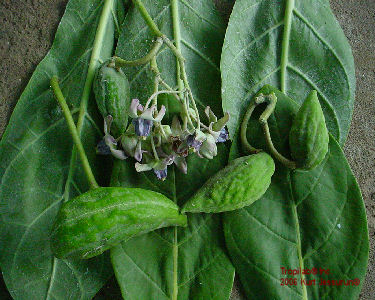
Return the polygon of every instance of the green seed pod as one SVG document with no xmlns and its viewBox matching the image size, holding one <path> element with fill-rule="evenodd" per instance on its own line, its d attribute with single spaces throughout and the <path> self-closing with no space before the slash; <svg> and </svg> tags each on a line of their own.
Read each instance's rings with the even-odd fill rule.
<svg viewBox="0 0 375 300">
<path fill-rule="evenodd" d="M 149 232 L 159 228 L 173 225 L 180 226 L 187 226 L 187 216 L 179 214 L 179 208 L 175 203 L 163 195 L 152 191 L 136 188 L 103 187 L 91 190 L 63 204 L 60 210 L 53 228 L 51 239 L 53 253 L 59 258 L 73 257 L 78 258 L 90 258 L 98 255 L 110 248 L 134 236 Z"/>
<path fill-rule="evenodd" d="M 203 186 L 185 205 L 181 212 L 195 212 L 216 213 L 234 210 L 250 205 L 261 197 L 266 191 L 270 184 L 272 176 L 275 170 L 275 165 L 271 156 L 264 152 L 256 154 L 238 158 L 229 163 L 228 166 L 217 173 L 206 182 Z"/>
<path fill-rule="evenodd" d="M 291 155 L 295 162 L 298 169 L 308 170 L 312 169 L 321 163 L 325 157 L 328 151 L 329 136 L 325 121 L 324 115 L 319 102 L 316 91 L 312 91 L 303 103 L 293 121 L 289 136 L 289 140 Z"/>
<path fill-rule="evenodd" d="M 130 91 L 128 79 L 121 69 L 118 70 L 113 67 L 109 66 L 111 62 L 110 61 L 102 64 L 102 65 L 98 70 L 93 85 L 93 89 L 98 107 L 100 112 L 104 118 L 110 115 L 113 117 L 113 123 L 112 128 L 114 135 L 120 135 L 125 131 L 128 121 L 128 111 L 130 104 Z"/>
</svg>

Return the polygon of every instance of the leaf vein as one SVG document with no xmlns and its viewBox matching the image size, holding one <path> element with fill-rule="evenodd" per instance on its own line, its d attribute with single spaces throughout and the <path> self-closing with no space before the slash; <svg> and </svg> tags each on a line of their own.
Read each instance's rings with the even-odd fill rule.
<svg viewBox="0 0 375 300">
<path fill-rule="evenodd" d="M 350 90 L 350 84 L 349 76 L 345 67 L 338 55 L 334 49 L 320 34 L 315 28 L 300 11 L 296 8 L 294 8 L 294 12 L 297 17 L 315 34 L 318 38 L 332 53 L 336 58 L 341 66 L 343 70 L 347 80 L 346 81 Z"/>
<path fill-rule="evenodd" d="M 248 216 L 249 216 L 257 223 L 262 227 L 266 229 L 266 231 L 267 231 L 278 238 L 286 241 L 293 244 L 297 244 L 296 243 L 295 241 L 292 241 L 282 236 L 278 233 L 274 231 L 266 225 L 258 220 L 258 219 L 249 212 L 248 211 L 247 209 L 243 209 L 243 211 L 245 211 Z"/>
<path fill-rule="evenodd" d="M 138 270 L 142 271 L 141 272 L 152 284 L 153 285 L 167 298 L 169 298 L 166 294 L 161 288 L 156 281 L 139 266 L 132 258 L 128 255 L 123 247 L 122 243 L 121 245 L 121 249 L 122 249 L 125 256 L 128 257 L 128 258 L 132 264 L 134 264 Z"/>
<path fill-rule="evenodd" d="M 309 84 L 312 88 L 316 90 L 321 97 L 324 102 L 335 117 L 334 120 L 336 125 L 338 129 L 338 132 L 337 139 L 340 140 L 341 131 L 341 127 L 339 122 L 338 121 L 338 117 L 336 112 L 326 96 L 314 82 L 309 78 L 300 70 L 296 67 L 288 63 L 287 67 L 293 71 Z"/>
<path fill-rule="evenodd" d="M 178 0 L 195 14 L 203 21 L 204 21 L 211 25 L 217 29 L 221 30 L 219 31 L 224 31 L 223 28 L 216 24 L 204 17 L 196 10 L 189 4 L 186 1 L 182 0 Z"/>
<path fill-rule="evenodd" d="M 207 56 L 199 50 L 189 43 L 184 39 L 181 39 L 181 41 L 184 45 L 195 53 L 199 56 L 211 66 L 219 73 L 220 73 L 220 70 L 218 66 Z"/>
</svg>

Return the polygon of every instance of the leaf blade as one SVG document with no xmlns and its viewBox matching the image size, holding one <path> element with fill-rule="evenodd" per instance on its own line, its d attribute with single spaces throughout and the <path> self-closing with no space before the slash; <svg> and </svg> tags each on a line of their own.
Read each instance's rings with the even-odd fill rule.
<svg viewBox="0 0 375 300">
<path fill-rule="evenodd" d="M 111 273 L 107 271 L 108 261 L 104 256 L 89 262 L 77 262 L 57 260 L 53 257 L 49 245 L 49 232 L 63 198 L 75 195 L 89 188 L 80 169 L 76 170 L 74 176 L 68 177 L 69 169 L 77 163 L 72 154 L 72 143 L 65 122 L 49 88 L 50 77 L 57 74 L 61 79 L 61 85 L 75 116 L 78 111 L 79 101 L 83 92 L 83 85 L 86 78 L 88 63 L 90 59 L 97 28 L 103 5 L 103 1 L 79 1 L 71 0 L 67 6 L 65 14 L 57 31 L 52 48 L 33 74 L 15 109 L 1 142 L 0 153 L 1 166 L 0 170 L 1 182 L 0 188 L 2 217 L 1 222 L 1 265 L 7 287 L 15 299 L 66 299 L 66 297 L 90 299 L 104 283 Z M 83 139 L 91 162 L 95 155 L 93 149 L 98 137 L 96 109 L 90 106 L 83 114 Z M 104 39 L 104 45 L 97 57 L 104 59 L 111 55 L 113 47 L 113 37 L 110 20 L 108 18 Z M 98 163 L 93 169 L 98 170 Z"/>
<path fill-rule="evenodd" d="M 232 137 L 237 133 L 238 123 L 249 100 L 262 85 L 269 84 L 284 88 L 286 94 L 301 104 L 311 89 L 317 90 L 330 132 L 343 144 L 348 132 L 353 108 L 355 88 L 355 81 L 354 62 L 350 47 L 339 25 L 330 9 L 328 1 L 296 1 L 293 6 L 293 1 L 267 1 L 244 0 L 236 2 L 229 24 L 223 49 L 221 66 L 223 89 L 222 93 L 224 110 L 230 111 L 232 117 L 228 127 Z M 285 14 L 286 4 L 290 4 L 289 17 Z M 283 46 L 281 46 L 284 36 L 288 37 L 287 33 L 291 33 Z M 286 19 L 291 27 L 285 26 Z M 325 26 L 321 24 L 330 24 Z"/>
</svg>

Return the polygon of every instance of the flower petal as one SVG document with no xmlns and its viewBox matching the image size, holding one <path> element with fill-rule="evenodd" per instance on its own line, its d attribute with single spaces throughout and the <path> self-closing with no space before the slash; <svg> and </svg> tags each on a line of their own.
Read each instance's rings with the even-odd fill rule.
<svg viewBox="0 0 375 300">
<path fill-rule="evenodd" d="M 157 115 L 154 119 L 154 121 L 158 122 L 162 122 L 161 121 L 163 118 L 166 112 L 166 109 L 164 105 L 162 105 Z"/>
<path fill-rule="evenodd" d="M 155 105 L 152 105 L 152 106 L 143 111 L 141 115 L 139 116 L 140 118 L 153 121 L 154 119 L 153 114 L 154 116 L 154 113 L 157 109 Z"/>
<path fill-rule="evenodd" d="M 139 163 L 142 159 L 142 154 L 143 152 L 141 146 L 142 146 L 141 144 L 141 140 L 139 140 L 136 146 L 134 154 L 134 157 Z"/>
<path fill-rule="evenodd" d="M 205 113 L 209 121 L 209 123 L 214 122 L 218 121 L 217 120 L 217 117 L 216 116 L 211 109 L 210 106 L 207 106 L 205 109 Z"/>
<path fill-rule="evenodd" d="M 158 179 L 164 181 L 166 179 L 167 175 L 167 168 L 161 170 L 153 169 L 153 170 L 155 174 Z"/>
<path fill-rule="evenodd" d="M 174 162 L 177 167 L 182 173 L 187 174 L 187 163 L 185 158 L 183 157 L 177 156 L 174 158 Z"/>
<path fill-rule="evenodd" d="M 152 167 L 148 164 L 142 164 L 137 162 L 136 164 L 135 162 L 135 168 L 137 172 L 142 172 L 152 170 Z"/>
<path fill-rule="evenodd" d="M 143 111 L 143 106 L 140 104 L 139 99 L 132 99 L 132 101 L 130 105 L 129 112 L 129 116 L 133 118 L 138 118 L 138 111 Z"/>
<path fill-rule="evenodd" d="M 124 160 L 128 157 L 125 154 L 125 152 L 121 150 L 114 149 L 110 149 L 111 152 L 114 157 L 121 160 Z"/>
</svg>

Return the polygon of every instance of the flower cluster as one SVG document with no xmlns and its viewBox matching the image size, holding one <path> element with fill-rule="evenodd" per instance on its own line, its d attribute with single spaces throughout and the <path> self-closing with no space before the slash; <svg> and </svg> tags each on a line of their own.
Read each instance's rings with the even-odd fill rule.
<svg viewBox="0 0 375 300">
<path fill-rule="evenodd" d="M 163 180 L 167 177 L 167 169 L 169 165 L 175 164 L 178 169 L 186 174 L 187 172 L 187 164 L 186 160 L 187 156 L 194 153 L 202 158 L 211 159 L 217 155 L 217 143 L 221 143 L 228 140 L 228 134 L 225 126 L 230 116 L 226 114 L 219 121 L 209 106 L 205 109 L 205 113 L 208 119 L 208 126 L 201 123 L 195 128 L 188 129 L 186 125 L 182 127 L 179 117 L 175 114 L 170 125 L 163 125 L 161 122 L 166 112 L 165 106 L 161 106 L 159 111 L 155 104 L 149 107 L 143 107 L 140 103 L 138 99 L 133 99 L 129 109 L 129 115 L 132 119 L 125 133 L 116 139 L 110 134 L 110 128 L 112 120 L 111 116 L 106 116 L 104 128 L 105 135 L 102 141 L 98 144 L 97 151 L 99 154 L 108 155 L 110 154 L 117 158 L 122 160 L 130 156 L 136 160 L 135 167 L 137 172 L 153 170 L 158 179 Z"/>
</svg>

